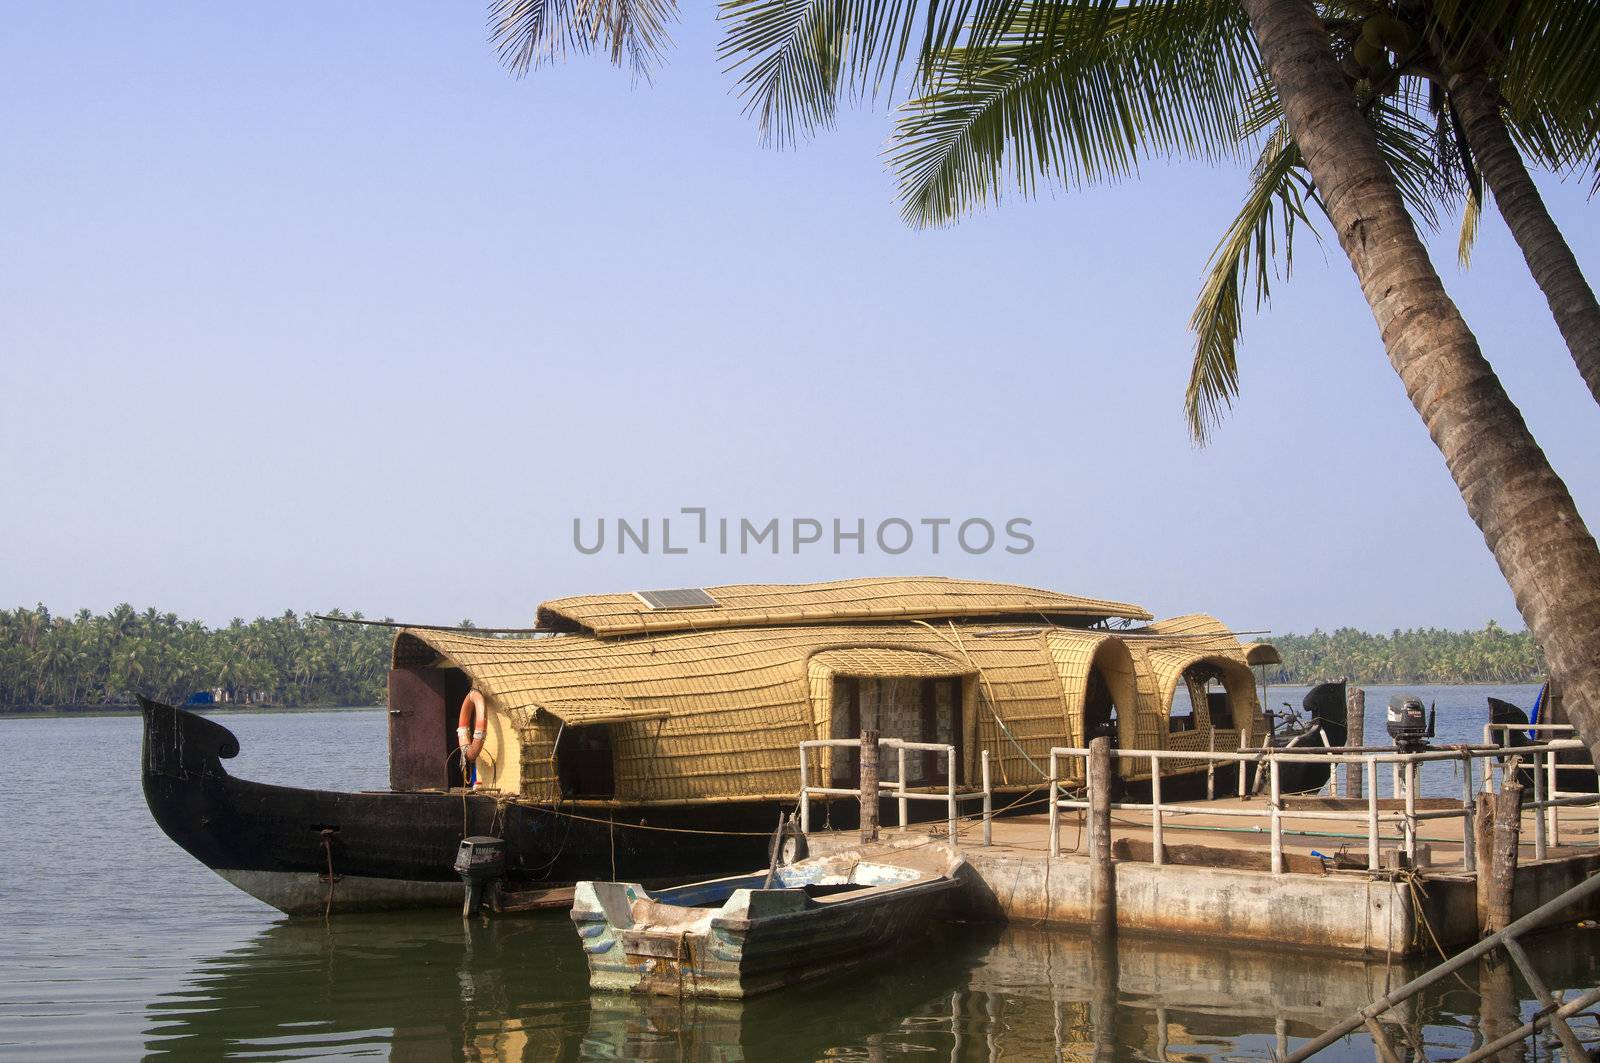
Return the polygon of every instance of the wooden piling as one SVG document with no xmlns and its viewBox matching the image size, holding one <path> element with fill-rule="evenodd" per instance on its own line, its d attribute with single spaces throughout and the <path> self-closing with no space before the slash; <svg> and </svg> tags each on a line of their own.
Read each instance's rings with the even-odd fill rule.
<svg viewBox="0 0 1600 1063">
<path fill-rule="evenodd" d="M 1355 687 L 1347 690 L 1347 736 L 1345 744 L 1351 746 L 1364 746 L 1364 716 L 1365 692 L 1363 688 Z M 1362 763 L 1352 762 L 1345 765 L 1347 797 L 1358 798 L 1363 797 Z"/>
<path fill-rule="evenodd" d="M 1092 1030 L 1093 1046 L 1090 1058 L 1091 1063 L 1113 1063 L 1119 1056 L 1120 1039 L 1117 1034 L 1117 1023 L 1120 987 L 1120 965 L 1116 937 L 1110 933 L 1094 935 L 1090 941 L 1090 985 L 1089 1018 Z"/>
<path fill-rule="evenodd" d="M 1478 1046 L 1488 1045 L 1514 1030 L 1521 1024 L 1520 1002 L 1513 980 L 1511 965 L 1507 958 L 1497 950 L 1479 958 L 1477 985 L 1479 1000 L 1478 1029 L 1479 1037 Z M 1524 1063 L 1526 1055 L 1520 1043 L 1497 1053 L 1491 1058 L 1500 1063 Z"/>
<path fill-rule="evenodd" d="M 860 735 L 860 839 L 863 844 L 878 841 L 879 813 L 878 789 L 880 776 L 879 763 L 879 732 L 875 729 L 864 729 Z"/>
<path fill-rule="evenodd" d="M 1091 864 L 1091 921 L 1097 933 L 1113 933 L 1115 928 L 1115 885 L 1110 818 L 1111 790 L 1111 743 L 1109 737 L 1103 736 L 1091 740 L 1087 777 L 1089 796 L 1089 833 Z"/>
<path fill-rule="evenodd" d="M 1474 818 L 1475 843 L 1477 851 L 1477 908 L 1480 933 L 1484 936 L 1503 930 L 1513 919 L 1514 882 L 1517 868 L 1520 831 L 1522 785 L 1507 782 L 1498 793 L 1479 795 Z"/>
</svg>

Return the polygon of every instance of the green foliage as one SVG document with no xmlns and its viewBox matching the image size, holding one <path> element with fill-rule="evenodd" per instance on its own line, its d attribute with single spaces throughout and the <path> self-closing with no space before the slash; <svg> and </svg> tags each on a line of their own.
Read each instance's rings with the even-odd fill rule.
<svg viewBox="0 0 1600 1063">
<path fill-rule="evenodd" d="M 125 603 L 102 617 L 81 611 L 71 618 L 52 616 L 44 606 L 0 612 L 0 711 L 132 703 L 134 694 L 180 703 L 192 693 L 222 688 L 233 702 L 294 706 L 383 704 L 392 629 L 324 621 L 289 613 L 214 629 L 150 609 L 138 613 Z M 1343 676 L 1365 683 L 1412 682 L 1530 682 L 1544 677 L 1544 659 L 1528 631 L 1509 632 L 1491 621 L 1480 631 L 1420 629 L 1373 635 L 1350 628 L 1273 638 L 1286 663 L 1269 677 L 1279 684 L 1301 684 Z M 362 618 L 334 610 L 328 616 Z"/>
<path fill-rule="evenodd" d="M 290 611 L 277 618 L 235 619 L 226 627 L 212 629 L 150 608 L 140 613 L 124 603 L 101 617 L 82 610 L 71 618 L 54 616 L 44 607 L 0 611 L 0 710 L 131 703 L 134 693 L 178 703 L 194 692 L 222 689 L 230 701 L 282 705 L 383 704 L 392 630 L 304 618 Z"/>
<path fill-rule="evenodd" d="M 1006 184 L 1029 196 L 1042 180 L 1077 186 L 1132 176 L 1142 159 L 1180 155 L 1230 159 L 1238 152 L 1237 119 L 1256 87 L 1256 57 L 1240 10 L 1230 0 L 1204 0 L 1108 10 L 1078 5 L 1040 5 L 1029 0 L 1002 34 L 980 49 L 960 47 L 937 57 L 927 68 L 923 92 L 903 105 L 888 163 L 898 177 L 905 218 L 914 225 L 941 225 L 997 200 Z M 1037 31 L 1044 10 L 1054 10 L 1050 37 L 1041 40 Z"/>
<path fill-rule="evenodd" d="M 1305 635 L 1288 634 L 1271 639 L 1286 663 L 1268 676 L 1274 683 L 1300 685 L 1344 677 L 1360 683 L 1523 683 L 1541 681 L 1545 676 L 1545 660 L 1529 631 L 1510 632 L 1490 620 L 1481 631 L 1455 631 L 1433 628 L 1394 631 L 1384 636 L 1342 627 L 1328 634 L 1316 629 Z"/>
</svg>

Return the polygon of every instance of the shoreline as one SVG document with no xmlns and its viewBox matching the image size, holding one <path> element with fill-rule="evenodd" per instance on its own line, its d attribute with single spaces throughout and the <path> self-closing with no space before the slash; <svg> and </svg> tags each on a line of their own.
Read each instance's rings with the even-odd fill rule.
<svg viewBox="0 0 1600 1063">
<path fill-rule="evenodd" d="M 140 709 L 136 703 L 116 704 L 0 708 L 0 719 L 83 717 L 106 716 L 138 716 Z M 224 704 L 179 706 L 202 715 L 243 715 L 294 712 L 331 712 L 370 711 L 383 708 L 379 705 L 291 705 L 279 704 L 243 706 Z"/>
<path fill-rule="evenodd" d="M 139 707 L 135 702 L 91 705 L 0 707 L 0 719 L 23 718 L 46 718 L 138 715 Z M 297 704 L 260 704 L 247 706 L 214 703 L 207 705 L 188 705 L 178 706 L 205 715 L 241 715 L 290 712 L 340 712 L 382 709 L 383 705 Z M 1420 680 L 1372 682 L 1349 680 L 1351 685 L 1367 688 L 1417 687 L 1492 688 L 1541 685 L 1542 679 L 1523 680 L 1492 680 L 1446 681 Z M 1268 688 L 1297 688 L 1314 686 L 1316 683 L 1268 681 Z"/>
</svg>

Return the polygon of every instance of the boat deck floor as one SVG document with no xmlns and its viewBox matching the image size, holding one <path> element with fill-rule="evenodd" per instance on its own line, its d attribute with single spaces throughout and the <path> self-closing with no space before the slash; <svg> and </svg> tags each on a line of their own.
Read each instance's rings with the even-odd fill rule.
<svg viewBox="0 0 1600 1063">
<path fill-rule="evenodd" d="M 1270 861 L 1271 839 L 1267 818 L 1269 807 L 1266 798 L 1232 798 L 1167 805 L 1162 842 L 1168 862 L 1265 868 Z M 1365 868 L 1368 854 L 1365 814 L 1352 812 L 1348 821 L 1296 816 L 1292 804 L 1281 817 L 1286 871 L 1320 873 L 1335 866 Z M 1464 873 L 1462 818 L 1424 820 L 1418 824 L 1417 866 L 1439 874 Z M 1044 813 L 996 818 L 992 822 L 992 844 L 984 852 L 1039 858 L 1049 850 L 1048 818 Z M 1118 859 L 1151 861 L 1153 830 L 1149 811 L 1117 810 L 1112 813 L 1112 843 Z M 1548 837 L 1547 859 L 1594 853 L 1598 823 L 1594 809 L 1562 810 L 1558 846 L 1554 836 Z M 927 839 L 945 837 L 945 826 L 941 821 L 880 829 L 881 842 L 894 847 L 914 846 Z M 1087 856 L 1087 832 L 1083 814 L 1063 811 L 1060 820 L 1060 849 L 1062 856 Z M 815 853 L 860 843 L 857 831 L 814 833 L 808 837 Z M 1380 823 L 1380 862 L 1405 845 L 1398 823 Z M 982 845 L 982 822 L 970 819 L 960 822 L 957 839 L 964 850 Z M 1522 822 L 1522 863 L 1534 860 L 1535 812 L 1527 811 Z M 1260 813 L 1260 819 L 1217 814 L 1222 810 L 1248 808 Z M 1432 798 L 1425 807 L 1446 808 L 1448 803 Z"/>
</svg>

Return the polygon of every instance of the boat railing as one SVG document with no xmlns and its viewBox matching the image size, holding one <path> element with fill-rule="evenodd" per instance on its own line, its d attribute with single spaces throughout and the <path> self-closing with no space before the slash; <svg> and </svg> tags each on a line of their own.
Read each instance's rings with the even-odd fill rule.
<svg viewBox="0 0 1600 1063">
<path fill-rule="evenodd" d="M 956 844 L 961 801 L 982 799 L 983 845 L 992 844 L 992 792 L 989 750 L 983 750 L 981 756 L 981 787 L 976 790 L 957 790 L 957 748 L 951 744 L 917 742 L 893 738 L 879 738 L 879 751 L 887 749 L 896 752 L 897 771 L 895 780 L 885 780 L 880 773 L 876 795 L 891 794 L 896 798 L 899 828 L 909 825 L 909 801 L 938 801 L 946 804 L 948 837 L 952 845 Z M 807 740 L 799 744 L 800 777 L 799 812 L 801 833 L 810 833 L 810 799 L 815 796 L 855 797 L 860 802 L 868 799 L 863 789 L 812 785 L 810 771 L 812 765 L 808 750 L 823 748 L 855 749 L 858 756 L 862 744 L 860 738 Z M 915 789 L 908 785 L 907 756 L 909 752 L 933 752 L 943 756 L 945 784 L 942 789 Z"/>
<path fill-rule="evenodd" d="M 1460 745 L 1412 752 L 1364 747 L 1338 747 L 1314 751 L 1267 746 L 1233 752 L 1119 748 L 1113 754 L 1120 758 L 1144 758 L 1150 762 L 1150 801 L 1111 803 L 1112 810 L 1149 812 L 1153 864 L 1165 863 L 1164 830 L 1168 816 L 1203 815 L 1257 821 L 1243 830 L 1269 831 L 1272 874 L 1285 873 L 1284 819 L 1355 824 L 1355 832 L 1325 835 L 1365 841 L 1368 869 L 1379 869 L 1384 827 L 1393 828 L 1409 864 L 1415 865 L 1420 824 L 1431 820 L 1460 819 L 1463 863 L 1468 871 L 1476 868 L 1473 822 L 1475 779 L 1481 779 L 1483 792 L 1492 792 L 1497 777 L 1502 787 L 1514 761 L 1532 775 L 1534 794 L 1522 807 L 1533 810 L 1534 859 L 1545 859 L 1550 845 L 1562 845 L 1562 808 L 1600 805 L 1600 793 L 1558 789 L 1559 773 L 1581 771 L 1593 777 L 1598 769 L 1591 763 L 1558 763 L 1558 756 L 1572 750 L 1588 751 L 1581 740 L 1557 738 L 1511 748 L 1500 744 Z M 1238 764 L 1242 794 L 1248 765 L 1267 776 L 1266 804 L 1207 802 L 1163 803 L 1161 763 L 1174 761 Z M 1364 807 L 1349 799 L 1342 808 L 1286 808 L 1281 787 L 1281 767 L 1287 764 L 1315 764 L 1332 766 L 1353 764 L 1360 769 L 1365 795 Z M 1090 750 L 1085 747 L 1055 747 L 1049 753 L 1048 785 L 1049 851 L 1052 858 L 1060 855 L 1060 812 L 1088 810 L 1090 801 L 1063 793 L 1063 763 L 1083 762 L 1070 778 L 1087 779 Z M 1417 803 L 1424 795 L 1423 770 L 1441 774 L 1446 764 L 1459 769 L 1460 806 L 1422 808 Z M 1384 808 L 1378 784 L 1384 773 L 1390 776 L 1389 804 L 1400 801 L 1402 808 Z M 1448 792 L 1432 786 L 1431 793 Z M 1592 844 L 1600 846 L 1600 832 Z"/>
</svg>

